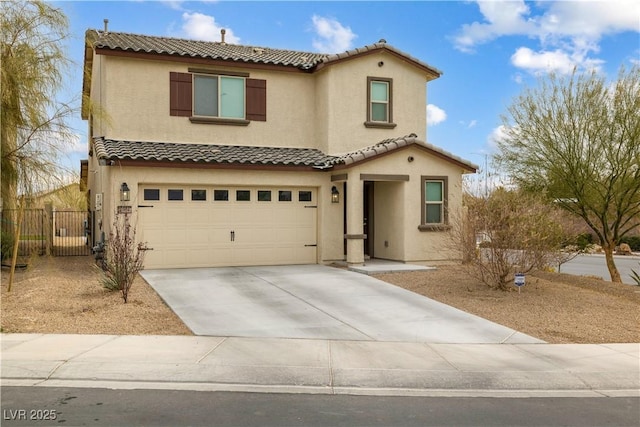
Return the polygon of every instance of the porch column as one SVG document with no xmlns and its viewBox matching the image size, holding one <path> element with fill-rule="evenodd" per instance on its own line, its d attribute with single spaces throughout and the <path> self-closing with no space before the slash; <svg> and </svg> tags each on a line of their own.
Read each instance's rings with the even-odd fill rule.
<svg viewBox="0 0 640 427">
<path fill-rule="evenodd" d="M 346 260 L 348 264 L 355 265 L 362 265 L 364 262 L 364 246 L 363 223 L 363 181 L 355 177 L 355 174 L 350 174 L 347 184 L 347 213 L 346 217 L 347 223 L 347 233 L 345 237 L 347 242 L 347 249 Z"/>
</svg>

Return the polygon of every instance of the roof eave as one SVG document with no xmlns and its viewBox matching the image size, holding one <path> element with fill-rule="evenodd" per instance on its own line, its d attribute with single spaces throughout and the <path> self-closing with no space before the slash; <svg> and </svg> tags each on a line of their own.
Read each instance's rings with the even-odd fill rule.
<svg viewBox="0 0 640 427">
<path fill-rule="evenodd" d="M 427 81 L 431 81 L 440 77 L 444 72 L 411 56 L 393 47 L 383 43 L 377 43 L 375 44 L 355 49 L 338 54 L 331 55 L 315 67 L 315 71 L 319 71 L 325 67 L 330 66 L 335 64 L 364 56 L 382 52 L 388 53 L 403 61 L 407 62 L 425 73 Z"/>
</svg>

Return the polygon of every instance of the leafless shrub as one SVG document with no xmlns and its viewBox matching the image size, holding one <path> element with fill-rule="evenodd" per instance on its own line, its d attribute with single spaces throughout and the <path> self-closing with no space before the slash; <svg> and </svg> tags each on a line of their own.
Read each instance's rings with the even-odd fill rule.
<svg viewBox="0 0 640 427">
<path fill-rule="evenodd" d="M 561 226 L 554 214 L 554 210 L 534 196 L 513 191 L 498 189 L 486 197 L 466 196 L 466 214 L 464 220 L 464 227 L 457 228 L 464 231 L 458 239 L 472 267 L 469 271 L 477 278 L 493 289 L 507 290 L 513 281 L 515 273 L 527 273 L 547 267 L 560 248 L 565 237 Z M 475 248 L 471 251 L 469 235 L 475 236 Z"/>
<path fill-rule="evenodd" d="M 128 214 L 116 215 L 106 246 L 106 257 L 103 272 L 100 280 L 102 285 L 107 289 L 114 291 L 120 291 L 125 304 L 128 299 L 128 293 L 137 275 L 143 268 L 146 248 L 143 243 L 135 244 L 136 228 L 130 225 Z"/>
</svg>

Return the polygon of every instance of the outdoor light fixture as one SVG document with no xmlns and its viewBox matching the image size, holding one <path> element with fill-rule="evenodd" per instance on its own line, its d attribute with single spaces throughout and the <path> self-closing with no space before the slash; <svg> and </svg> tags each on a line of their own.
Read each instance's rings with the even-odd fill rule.
<svg viewBox="0 0 640 427">
<path fill-rule="evenodd" d="M 126 183 L 122 183 L 120 190 L 120 200 L 124 202 L 129 201 L 130 201 L 130 190 Z"/>
<path fill-rule="evenodd" d="M 336 186 L 333 186 L 331 190 L 331 202 L 334 203 L 339 203 L 339 192 Z"/>
</svg>

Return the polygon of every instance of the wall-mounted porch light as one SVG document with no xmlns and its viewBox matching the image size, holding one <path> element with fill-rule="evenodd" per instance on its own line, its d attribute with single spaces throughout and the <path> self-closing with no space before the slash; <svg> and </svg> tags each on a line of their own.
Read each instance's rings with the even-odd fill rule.
<svg viewBox="0 0 640 427">
<path fill-rule="evenodd" d="M 124 202 L 129 201 L 130 201 L 130 190 L 126 183 L 122 183 L 120 190 L 120 200 Z"/>
<path fill-rule="evenodd" d="M 334 203 L 339 203 L 339 192 L 336 186 L 333 186 L 331 190 L 331 202 Z"/>
</svg>

